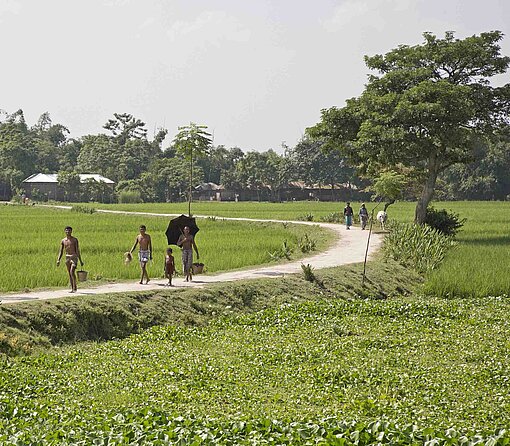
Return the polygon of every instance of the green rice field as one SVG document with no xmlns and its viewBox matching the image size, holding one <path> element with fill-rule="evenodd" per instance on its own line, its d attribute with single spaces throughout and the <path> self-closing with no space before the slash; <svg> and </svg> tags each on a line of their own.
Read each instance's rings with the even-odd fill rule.
<svg viewBox="0 0 510 446">
<path fill-rule="evenodd" d="M 424 286 L 424 293 L 444 297 L 473 297 L 510 295 L 510 202 L 442 202 L 433 204 L 436 209 L 444 208 L 457 214 L 466 221 L 462 229 L 457 236 L 458 246 L 449 251 L 444 261 L 439 268 L 428 276 Z M 414 214 L 414 203 L 398 203 L 389 208 L 389 217 L 402 221 L 411 221 Z"/>
<path fill-rule="evenodd" d="M 195 215 L 208 215 L 235 218 L 244 218 L 290 220 L 298 220 L 300 217 L 310 213 L 314 215 L 314 220 L 318 221 L 320 217 L 325 216 L 333 212 L 342 212 L 345 203 L 307 201 L 285 202 L 280 203 L 260 202 L 214 202 L 200 201 L 192 203 L 192 213 Z M 188 213 L 188 203 L 141 203 L 139 204 L 93 204 L 98 208 L 105 209 L 165 213 Z"/>
<path fill-rule="evenodd" d="M 56 263 L 60 241 L 64 236 L 64 226 L 73 226 L 73 235 L 79 239 L 83 262 L 92 282 L 104 280 L 126 280 L 139 278 L 139 268 L 136 259 L 127 267 L 124 263 L 124 253 L 132 247 L 140 225 L 144 223 L 153 240 L 154 260 L 148 267 L 150 277 L 162 277 L 165 251 L 167 244 L 165 233 L 170 218 L 165 217 L 103 214 L 99 213 L 89 214 L 36 206 L 30 207 L 2 205 L 0 209 L 0 220 L 2 224 L 2 239 L 0 243 L 0 291 L 4 292 L 47 287 L 61 287 L 69 284 L 64 264 L 57 268 Z M 272 260 L 269 254 L 281 248 L 285 239 L 293 250 L 293 259 L 303 255 L 297 247 L 297 242 L 306 233 L 317 242 L 317 249 L 323 249 L 331 240 L 329 233 L 316 227 L 259 222 L 242 222 L 203 218 L 197 220 L 200 230 L 196 237 L 201 262 L 205 264 L 209 273 L 268 263 Z M 177 271 L 181 270 L 180 249 L 174 249 Z"/>
<path fill-rule="evenodd" d="M 457 237 L 459 245 L 450 251 L 441 267 L 427 278 L 424 289 L 427 294 L 448 297 L 457 296 L 461 297 L 510 295 L 510 202 L 432 202 L 436 209 L 444 208 L 459 214 L 461 218 L 466 218 L 466 223 Z M 193 212 L 197 214 L 205 214 L 222 216 L 285 219 L 294 220 L 306 214 L 312 214 L 315 221 L 333 212 L 341 212 L 345 203 L 316 202 L 261 203 L 253 202 L 198 202 L 193 204 Z M 111 208 L 117 209 L 170 212 L 185 212 L 187 203 L 160 204 L 111 205 Z M 398 202 L 387 209 L 389 218 L 409 222 L 414 218 L 415 203 L 407 202 Z M 352 203 L 356 214 L 359 208 L 359 203 Z M 369 211 L 376 205 L 372 203 L 366 204 Z"/>
</svg>

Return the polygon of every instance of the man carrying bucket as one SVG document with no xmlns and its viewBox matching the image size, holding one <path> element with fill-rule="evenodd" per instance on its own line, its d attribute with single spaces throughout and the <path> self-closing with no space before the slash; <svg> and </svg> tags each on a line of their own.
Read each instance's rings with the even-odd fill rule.
<svg viewBox="0 0 510 446">
<path fill-rule="evenodd" d="M 139 246 L 139 255 L 138 255 L 141 271 L 141 278 L 139 283 L 143 284 L 144 277 L 146 280 L 145 284 L 148 284 L 150 279 L 146 268 L 149 260 L 152 260 L 152 243 L 151 236 L 146 233 L 146 225 L 141 225 L 139 229 L 139 234 L 136 238 L 133 246 L 129 252 L 131 254 L 135 249 L 138 244 Z"/>
<path fill-rule="evenodd" d="M 78 265 L 78 261 L 80 261 L 82 267 L 84 263 L 81 258 L 79 247 L 78 239 L 72 236 L 72 229 L 69 225 L 65 229 L 66 237 L 61 240 L 60 248 L 57 261 L 57 266 L 59 266 L 64 251 L 65 249 L 65 261 L 70 281 L 71 289 L 70 293 L 75 293 L 77 290 L 77 286 L 76 269 Z"/>
</svg>

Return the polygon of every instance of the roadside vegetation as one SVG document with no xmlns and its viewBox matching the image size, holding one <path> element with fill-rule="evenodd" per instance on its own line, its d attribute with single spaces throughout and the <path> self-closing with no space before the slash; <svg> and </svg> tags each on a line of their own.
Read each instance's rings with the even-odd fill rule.
<svg viewBox="0 0 510 446">
<path fill-rule="evenodd" d="M 55 264 L 60 241 L 64 236 L 63 228 L 68 225 L 73 226 L 73 233 L 79 240 L 83 258 L 92 284 L 103 281 L 134 280 L 139 276 L 137 261 L 125 266 L 123 254 L 131 248 L 140 224 L 145 224 L 153 239 L 154 259 L 148 266 L 150 277 L 162 277 L 165 251 L 167 244 L 165 233 L 170 217 L 121 215 L 81 212 L 32 206 L 12 206 L 2 205 L 0 209 L 0 216 L 2 223 L 2 240 L 0 244 L 0 291 L 4 292 L 47 287 L 62 287 L 67 285 L 68 278 L 64 267 L 57 268 Z M 290 225 L 278 223 L 226 221 L 220 218 L 206 218 L 197 220 L 200 230 L 196 238 L 201 257 L 209 273 L 270 263 L 274 261 L 273 253 L 281 251 L 282 244 L 286 243 L 288 258 L 296 259 L 305 255 L 300 246 L 307 237 L 315 243 L 314 249 L 322 250 L 332 242 L 330 232 L 314 226 Z M 177 250 L 175 256 L 177 272 L 181 270 L 181 260 Z"/>
</svg>

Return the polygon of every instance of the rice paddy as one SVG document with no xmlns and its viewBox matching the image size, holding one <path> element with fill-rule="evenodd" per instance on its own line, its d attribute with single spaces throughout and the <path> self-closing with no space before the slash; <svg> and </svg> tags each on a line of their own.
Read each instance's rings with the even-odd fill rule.
<svg viewBox="0 0 510 446">
<path fill-rule="evenodd" d="M 461 297 L 510 295 L 510 202 L 461 202 L 436 202 L 430 203 L 437 209 L 444 208 L 459 214 L 461 218 L 466 218 L 465 225 L 457 236 L 458 246 L 450 251 L 440 268 L 428 274 L 424 288 L 425 293 L 445 297 Z M 294 220 L 306 214 L 313 214 L 314 222 L 331 213 L 341 211 L 345 203 L 316 202 L 259 203 L 246 202 L 198 202 L 193 204 L 193 211 L 197 214 L 206 214 L 222 216 L 286 219 Z M 414 216 L 415 202 L 398 202 L 387 209 L 389 218 L 400 221 L 411 222 Z M 166 204 L 151 204 L 118 205 L 113 207 L 129 210 L 161 210 L 167 212 L 182 212 L 187 205 L 182 203 Z M 367 207 L 370 211 L 376 204 L 368 202 Z M 353 206 L 356 215 L 359 207 L 355 202 Z"/>
<path fill-rule="evenodd" d="M 38 288 L 67 286 L 68 280 L 64 264 L 57 268 L 56 263 L 60 240 L 65 236 L 63 228 L 68 225 L 73 226 L 73 235 L 79 239 L 84 267 L 92 281 L 110 281 L 139 279 L 139 268 L 136 260 L 125 266 L 123 254 L 133 246 L 140 224 L 145 224 L 153 240 L 154 258 L 148 267 L 150 277 L 162 277 L 165 251 L 167 244 L 165 234 L 169 217 L 75 213 L 68 210 L 37 207 L 0 206 L 3 238 L 0 244 L 0 291 L 5 292 Z M 292 250 L 294 259 L 303 255 L 297 248 L 298 240 L 307 234 L 317 242 L 317 249 L 323 249 L 332 240 L 328 232 L 315 227 L 259 222 L 241 222 L 206 218 L 197 220 L 200 230 L 196 237 L 201 262 L 205 264 L 209 273 L 269 263 L 273 252 L 281 248 L 285 239 Z M 174 249 L 177 271 L 181 270 L 180 249 Z"/>
<path fill-rule="evenodd" d="M 63 228 L 67 223 L 76 228 L 74 233 L 80 240 L 86 265 L 93 279 L 134 279 L 138 277 L 137 265 L 125 268 L 122 262 L 122 253 L 131 247 L 139 225 L 144 221 L 153 237 L 156 254 L 151 274 L 159 277 L 165 246 L 164 231 L 168 222 L 167 218 L 140 216 L 108 216 L 77 214 L 64 211 L 33 209 L 16 209 L 4 206 L 0 210 L 3 226 L 3 241 L 0 245 L 0 287 L 2 291 L 51 286 L 65 286 L 67 275 L 53 267 L 59 241 L 63 236 Z M 442 265 L 427 276 L 424 291 L 428 294 L 445 297 L 464 296 L 510 295 L 510 202 L 435 202 L 434 207 L 454 211 L 467 221 L 457 237 L 459 245 L 448 253 Z M 325 238 L 315 229 L 289 226 L 290 230 L 279 224 L 228 222 L 206 218 L 200 219 L 202 231 L 197 235 L 197 242 L 209 273 L 270 262 L 269 252 L 279 249 L 286 238 L 292 245 L 305 232 L 316 234 L 320 250 Z M 310 213 L 316 222 L 331 213 L 341 211 L 344 203 L 317 202 L 259 203 L 255 202 L 196 202 L 192 208 L 193 214 L 226 217 L 295 220 Z M 120 210 L 161 213 L 187 213 L 187 203 L 143 203 L 145 204 L 93 205 L 97 207 Z M 401 221 L 413 221 L 415 203 L 399 201 L 388 209 L 389 218 Z M 260 237 L 265 228 L 271 228 L 270 237 Z M 370 202 L 366 207 L 370 210 L 376 205 Z M 355 214 L 359 205 L 354 203 Z M 180 262 L 178 254 L 175 259 Z"/>
</svg>

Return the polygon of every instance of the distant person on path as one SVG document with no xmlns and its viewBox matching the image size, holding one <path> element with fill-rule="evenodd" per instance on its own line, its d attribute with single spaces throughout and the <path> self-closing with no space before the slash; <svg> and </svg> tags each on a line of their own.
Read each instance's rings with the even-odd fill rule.
<svg viewBox="0 0 510 446">
<path fill-rule="evenodd" d="M 139 283 L 142 284 L 145 277 L 146 281 L 146 285 L 149 281 L 149 278 L 146 267 L 148 261 L 152 259 L 152 244 L 150 235 L 146 233 L 146 225 L 141 225 L 139 229 L 139 235 L 136 236 L 135 242 L 129 253 L 132 253 L 135 249 L 138 244 L 139 246 L 139 251 L 138 255 L 141 271 L 141 278 Z"/>
<path fill-rule="evenodd" d="M 172 276 L 175 272 L 175 265 L 174 258 L 172 254 L 172 250 L 171 248 L 167 248 L 166 252 L 165 261 L 165 277 L 168 278 L 168 286 L 172 286 Z"/>
<path fill-rule="evenodd" d="M 182 256 L 183 272 L 186 277 L 186 281 L 192 281 L 192 275 L 193 253 L 192 249 L 195 249 L 196 255 L 199 260 L 199 253 L 193 236 L 190 232 L 190 228 L 186 226 L 183 230 L 183 232 L 180 236 L 176 244 L 182 248 Z"/>
<path fill-rule="evenodd" d="M 80 261 L 82 267 L 84 263 L 81 258 L 78 239 L 72 236 L 72 228 L 68 225 L 65 229 L 66 237 L 61 240 L 59 253 L 57 260 L 57 267 L 59 266 L 64 251 L 65 249 L 65 261 L 70 281 L 71 289 L 70 293 L 75 293 L 77 290 L 77 280 L 75 271 L 78 265 L 78 261 Z"/>
<path fill-rule="evenodd" d="M 352 225 L 353 214 L 353 210 L 351 206 L 350 207 L 350 202 L 347 202 L 343 212 L 344 212 L 345 222 L 347 231 L 348 230 L 349 230 L 351 225 Z"/>
<path fill-rule="evenodd" d="M 368 221 L 368 217 L 369 217 L 368 211 L 365 206 L 365 203 L 362 203 L 361 207 L 359 211 L 359 216 L 361 224 L 361 228 L 363 231 L 366 227 Z"/>
</svg>

